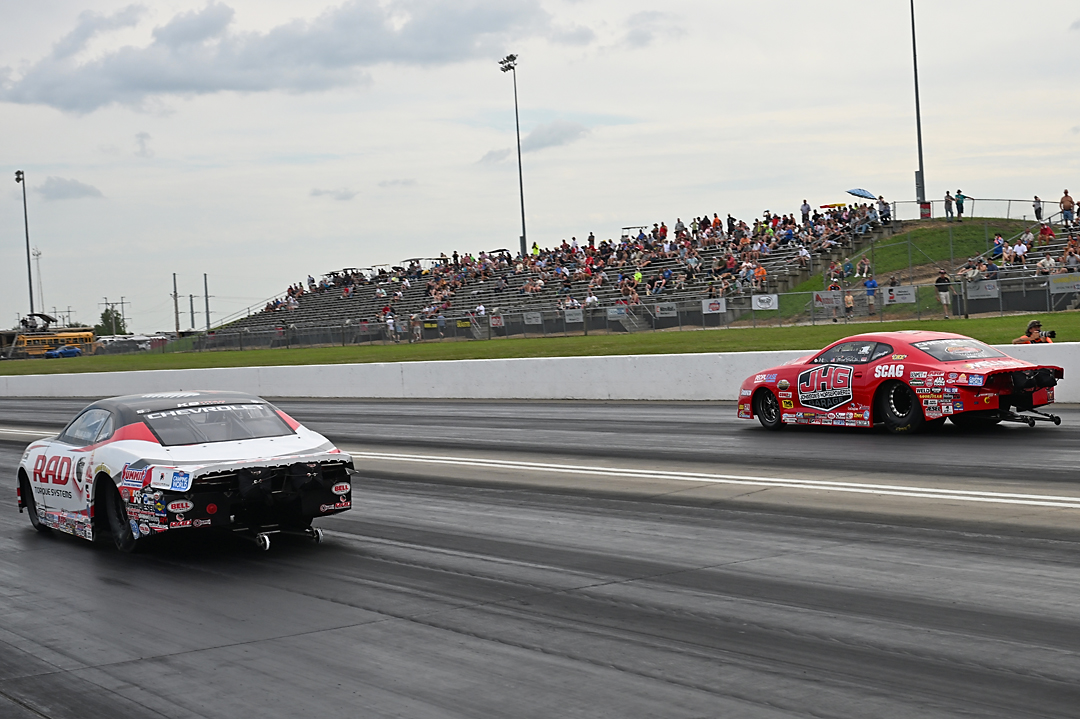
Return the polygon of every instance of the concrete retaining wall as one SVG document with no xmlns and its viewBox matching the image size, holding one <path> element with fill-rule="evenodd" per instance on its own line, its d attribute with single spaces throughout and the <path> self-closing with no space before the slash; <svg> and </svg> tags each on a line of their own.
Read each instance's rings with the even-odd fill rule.
<svg viewBox="0 0 1080 719">
<path fill-rule="evenodd" d="M 98 397 L 175 390 L 232 390 L 273 397 L 427 398 L 498 399 L 677 400 L 736 400 L 739 386 L 748 375 L 813 352 L 808 350 L 763 352 L 575 357 L 258 367 L 17 376 L 0 376 L 0 397 Z M 1080 342 L 1037 346 L 1001 346 L 1007 353 L 1025 360 L 1062 366 L 1067 377 L 1057 391 L 1058 402 L 1080 402 Z"/>
</svg>

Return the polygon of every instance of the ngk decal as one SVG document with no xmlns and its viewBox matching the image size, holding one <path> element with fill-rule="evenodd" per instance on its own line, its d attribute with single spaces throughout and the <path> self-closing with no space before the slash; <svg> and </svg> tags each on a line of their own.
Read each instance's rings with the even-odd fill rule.
<svg viewBox="0 0 1080 719">
<path fill-rule="evenodd" d="M 896 365 L 879 365 L 875 367 L 874 374 L 875 378 L 903 378 L 905 366 L 901 364 Z"/>
<path fill-rule="evenodd" d="M 851 401 L 853 397 L 851 387 L 852 367 L 840 365 L 824 365 L 801 373 L 798 379 L 798 394 L 800 404 L 828 411 Z"/>
</svg>

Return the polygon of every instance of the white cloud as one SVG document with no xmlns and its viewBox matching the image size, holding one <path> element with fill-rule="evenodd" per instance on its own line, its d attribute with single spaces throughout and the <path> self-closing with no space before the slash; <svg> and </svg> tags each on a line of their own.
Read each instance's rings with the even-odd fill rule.
<svg viewBox="0 0 1080 719">
<path fill-rule="evenodd" d="M 399 187 L 412 187 L 417 184 L 415 179 L 409 178 L 404 178 L 400 179 L 395 179 L 380 181 L 377 186 L 384 188 Z"/>
<path fill-rule="evenodd" d="M 34 191 L 38 193 L 47 201 L 65 200 L 85 198 L 104 198 L 102 192 L 94 186 L 71 179 L 49 176 L 41 186 L 34 188 Z"/>
<path fill-rule="evenodd" d="M 333 190 L 313 189 L 310 194 L 314 197 L 327 196 L 339 201 L 346 201 L 351 200 L 356 197 L 359 193 L 355 191 L 345 188 Z"/>
<path fill-rule="evenodd" d="M 139 157 L 150 158 L 154 156 L 154 152 L 148 145 L 149 141 L 152 139 L 148 132 L 140 132 L 135 135 L 135 137 L 137 148 L 134 154 Z"/>
<path fill-rule="evenodd" d="M 1075 20 L 1070 26 L 1070 30 L 1080 30 L 1080 20 Z"/>
<path fill-rule="evenodd" d="M 135 5 L 110 16 L 84 12 L 74 30 L 57 43 L 51 54 L 32 64 L 16 78 L 11 68 L 0 70 L 0 100 L 24 104 L 41 104 L 76 113 L 87 113 L 112 104 L 142 107 L 162 96 L 211 94 L 225 91 L 256 92 L 278 90 L 309 92 L 370 82 L 367 71 L 381 63 L 432 65 L 452 63 L 486 55 L 497 57 L 507 40 L 547 35 L 558 41 L 581 44 L 592 40 L 587 28 L 556 29 L 537 0 L 473 0 L 469 2 L 440 2 L 436 0 L 410 0 L 404 17 L 396 7 L 373 0 L 349 0 L 309 21 L 296 20 L 279 25 L 264 33 L 233 30 L 234 9 L 216 1 L 199 10 L 181 13 L 153 31 L 153 40 L 145 47 L 125 46 L 81 63 L 72 58 L 97 33 L 134 24 L 143 12 Z"/>
</svg>

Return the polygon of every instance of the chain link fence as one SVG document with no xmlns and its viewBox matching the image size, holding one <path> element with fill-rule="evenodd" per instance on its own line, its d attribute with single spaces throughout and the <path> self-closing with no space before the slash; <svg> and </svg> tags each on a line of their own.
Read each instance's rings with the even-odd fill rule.
<svg viewBox="0 0 1080 719">
<path fill-rule="evenodd" d="M 506 312 L 497 315 L 427 318 L 414 322 L 360 322 L 318 327 L 281 326 L 266 330 L 217 331 L 169 346 L 169 351 L 257 350 L 262 349 L 477 340 L 748 327 L 767 327 L 862 322 L 881 322 L 1024 312 L 1051 312 L 1075 309 L 1080 302 L 1080 273 L 954 282 L 944 294 L 933 283 L 879 287 L 872 294 L 858 283 L 844 290 L 769 294 L 745 294 L 716 299 L 670 302 L 651 296 L 644 304 L 583 309 Z"/>
</svg>

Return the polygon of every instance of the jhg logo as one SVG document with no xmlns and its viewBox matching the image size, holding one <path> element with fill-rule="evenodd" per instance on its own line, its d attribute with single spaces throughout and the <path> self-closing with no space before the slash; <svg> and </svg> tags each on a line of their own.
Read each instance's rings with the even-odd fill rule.
<svg viewBox="0 0 1080 719">
<path fill-rule="evenodd" d="M 805 406 L 813 407 L 827 411 L 852 401 L 851 377 L 853 369 L 849 366 L 831 365 L 824 365 L 801 373 L 798 379 L 798 391 L 800 403 Z"/>
</svg>

